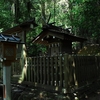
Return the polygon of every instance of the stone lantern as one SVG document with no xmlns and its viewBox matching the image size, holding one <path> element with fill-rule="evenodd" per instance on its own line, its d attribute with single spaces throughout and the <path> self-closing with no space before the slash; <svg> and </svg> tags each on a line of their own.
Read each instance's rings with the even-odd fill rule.
<svg viewBox="0 0 100 100">
<path fill-rule="evenodd" d="M 16 45 L 20 43 L 21 41 L 19 37 L 18 36 L 10 35 L 0 34 L 0 62 L 2 63 L 3 67 L 3 87 L 4 87 L 3 91 L 4 89 L 3 94 L 3 100 L 11 100 L 11 63 L 15 61 L 16 59 Z"/>
</svg>

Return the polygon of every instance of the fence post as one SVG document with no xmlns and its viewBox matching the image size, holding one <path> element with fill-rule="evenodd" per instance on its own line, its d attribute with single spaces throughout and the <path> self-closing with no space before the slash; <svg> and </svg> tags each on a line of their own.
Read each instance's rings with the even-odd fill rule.
<svg viewBox="0 0 100 100">
<path fill-rule="evenodd" d="M 43 57 L 40 57 L 40 82 L 42 85 L 43 81 L 43 63 L 42 65 L 43 60 L 42 62 Z"/>
<path fill-rule="evenodd" d="M 47 65 L 46 63 L 47 67 L 47 84 L 50 85 L 50 64 L 49 66 L 50 62 L 49 59 L 50 61 L 50 57 L 47 57 L 46 59 Z"/>
<path fill-rule="evenodd" d="M 36 74 L 37 74 L 36 69 L 36 57 L 33 58 L 34 70 L 34 83 L 38 82 L 36 80 L 37 77 Z"/>
<path fill-rule="evenodd" d="M 63 65 L 62 60 L 62 56 L 59 56 L 59 72 L 60 70 L 59 75 L 60 73 L 59 77 L 60 75 L 59 80 L 59 86 L 62 87 L 63 85 L 63 67 L 62 69 Z"/>
<path fill-rule="evenodd" d="M 55 86 L 58 86 L 58 56 L 55 56 L 55 59 L 54 57 L 55 61 L 54 65 L 55 69 Z"/>
<path fill-rule="evenodd" d="M 68 54 L 64 54 L 64 66 L 63 70 L 64 76 L 64 85 L 63 83 L 64 88 L 66 88 L 68 90 L 69 85 L 68 87 L 69 75 L 69 69 L 68 58 Z"/>
<path fill-rule="evenodd" d="M 45 86 L 46 82 L 46 57 L 43 57 L 43 83 Z"/>
<path fill-rule="evenodd" d="M 73 76 L 74 78 L 73 74 L 74 60 L 72 56 L 67 54 L 64 54 L 64 71 L 63 69 L 64 73 L 65 86 L 64 86 L 67 90 L 68 93 L 70 91 L 70 87 L 74 84 L 72 84 L 73 80 Z"/>
<path fill-rule="evenodd" d="M 54 63 L 53 60 L 55 59 L 52 57 L 50 57 L 50 71 L 51 71 L 50 75 L 50 79 L 51 83 L 50 84 L 54 86 L 54 65 L 53 67 Z"/>
</svg>

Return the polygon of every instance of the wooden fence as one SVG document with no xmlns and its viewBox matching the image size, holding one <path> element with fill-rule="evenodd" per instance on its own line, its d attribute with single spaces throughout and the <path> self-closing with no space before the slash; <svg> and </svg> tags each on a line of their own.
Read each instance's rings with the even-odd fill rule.
<svg viewBox="0 0 100 100">
<path fill-rule="evenodd" d="M 36 86 L 39 86 L 43 88 L 51 87 L 49 89 L 53 88 L 51 89 L 58 90 L 56 91 L 66 89 L 67 91 L 71 91 L 72 88 L 70 87 L 79 87 L 92 82 L 98 80 L 100 76 L 100 57 L 98 56 L 73 56 L 66 54 L 62 55 L 49 57 L 28 57 L 27 60 L 27 71 L 24 78 L 24 82 L 30 83 Z"/>
<path fill-rule="evenodd" d="M 100 67 L 99 63 L 100 61 L 100 57 L 92 56 L 72 56 L 74 57 L 75 69 L 75 77 L 77 78 L 75 78 L 78 84 L 78 86 L 81 86 L 89 83 L 97 80 L 98 78 L 99 80 L 100 73 L 99 75 L 100 71 Z"/>
<path fill-rule="evenodd" d="M 70 73 L 68 66 L 69 68 L 69 63 L 67 62 L 68 60 L 68 55 L 63 55 L 65 56 L 61 56 L 45 57 L 39 57 L 27 58 L 27 74 L 24 81 L 32 82 L 39 86 L 40 85 L 46 86 L 46 85 L 48 86 L 59 87 L 63 88 L 62 87 L 64 88 L 69 86 L 68 83 L 71 76 L 70 77 L 69 71 Z"/>
</svg>

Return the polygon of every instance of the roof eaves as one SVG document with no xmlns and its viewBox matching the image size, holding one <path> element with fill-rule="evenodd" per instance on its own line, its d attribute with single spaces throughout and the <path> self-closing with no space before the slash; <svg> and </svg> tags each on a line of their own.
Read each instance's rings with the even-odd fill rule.
<svg viewBox="0 0 100 100">
<path fill-rule="evenodd" d="M 20 33 L 23 31 L 30 30 L 32 29 L 30 26 L 32 23 L 34 28 L 35 27 L 38 25 L 33 21 L 35 20 L 29 20 L 31 21 L 27 21 L 23 23 L 13 27 L 9 29 L 2 32 L 2 34 L 7 34 Z"/>
</svg>

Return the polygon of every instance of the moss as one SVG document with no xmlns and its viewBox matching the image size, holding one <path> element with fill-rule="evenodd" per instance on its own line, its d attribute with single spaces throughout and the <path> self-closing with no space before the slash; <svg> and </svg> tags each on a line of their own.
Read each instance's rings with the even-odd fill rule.
<svg viewBox="0 0 100 100">
<path fill-rule="evenodd" d="M 93 44 L 85 46 L 80 50 L 79 49 L 78 55 L 100 55 L 100 46 L 97 44 Z"/>
</svg>

